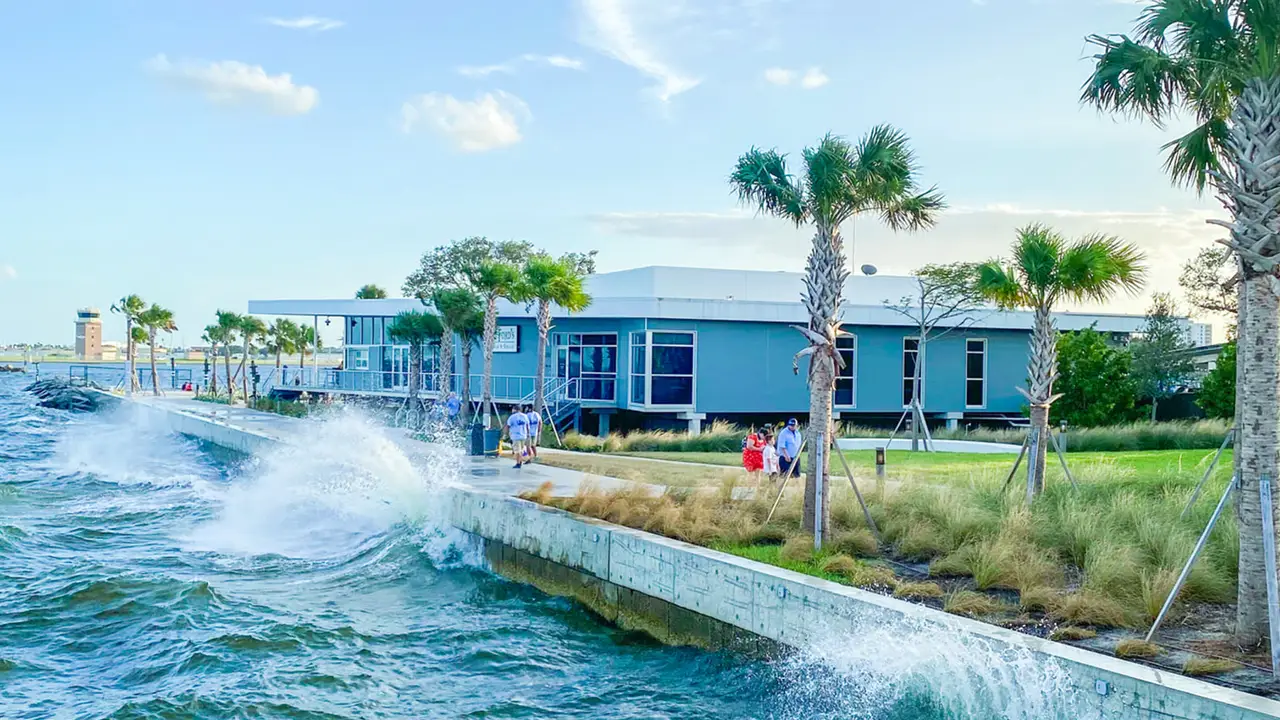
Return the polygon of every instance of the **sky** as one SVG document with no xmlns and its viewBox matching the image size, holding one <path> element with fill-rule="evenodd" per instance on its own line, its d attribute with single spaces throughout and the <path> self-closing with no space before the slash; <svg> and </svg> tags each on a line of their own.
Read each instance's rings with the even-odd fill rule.
<svg viewBox="0 0 1280 720">
<path fill-rule="evenodd" d="M 1220 235 L 1203 220 L 1223 214 L 1215 200 L 1172 185 L 1161 170 L 1160 145 L 1179 131 L 1102 114 L 1077 101 L 1090 67 L 1086 34 L 1127 32 L 1142 5 L 1114 0 L 469 0 L 143 2 L 139 0 L 0 2 L 0 342 L 72 343 L 74 311 L 136 293 L 176 311 L 175 345 L 195 344 L 217 308 L 245 311 L 248 299 L 350 297 L 363 283 L 378 283 L 395 293 L 425 250 L 470 235 L 527 240 L 553 253 L 596 250 L 602 272 L 654 264 L 800 271 L 810 234 L 739 206 L 725 180 L 739 155 L 755 145 L 797 155 L 829 131 L 854 139 L 876 124 L 890 123 L 909 135 L 925 182 L 940 187 L 950 207 L 931 231 L 896 235 L 868 217 L 845 224 L 855 266 L 872 263 L 883 273 L 906 273 L 925 263 L 986 259 L 1006 252 L 1020 225 L 1045 221 L 1070 236 L 1102 231 L 1138 244 L 1150 258 L 1149 290 L 1174 291 L 1180 265 Z M 1114 300 L 1106 310 L 1141 313 L 1146 294 Z M 105 312 L 105 339 L 122 339 L 123 323 Z"/>
</svg>

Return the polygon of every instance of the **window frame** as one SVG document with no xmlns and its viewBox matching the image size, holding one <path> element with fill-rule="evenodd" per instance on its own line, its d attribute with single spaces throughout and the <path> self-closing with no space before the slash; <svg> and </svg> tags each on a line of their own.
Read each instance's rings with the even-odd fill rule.
<svg viewBox="0 0 1280 720">
<path fill-rule="evenodd" d="M 675 411 L 690 411 L 696 409 L 697 399 L 698 357 L 698 332 L 693 330 L 647 329 L 642 331 L 634 331 L 629 335 L 630 343 L 628 350 L 628 376 L 630 385 L 627 396 L 627 407 L 648 410 Z M 689 348 L 691 355 L 691 369 L 689 374 L 664 373 L 655 376 L 653 372 L 654 347 Z M 666 378 L 689 378 L 690 402 L 686 404 L 676 404 L 654 403 L 653 398 L 653 377 Z M 664 343 L 654 344 L 653 339 L 655 333 L 661 335 L 682 335 L 690 337 L 688 343 Z M 638 370 L 634 365 L 634 350 L 637 346 L 643 348 L 644 360 L 644 367 Z M 638 379 L 643 385 L 643 402 L 635 401 L 635 383 Z M 642 343 L 636 343 L 637 339 L 643 339 Z"/>
<path fill-rule="evenodd" d="M 847 404 L 838 404 L 835 399 L 838 391 L 833 392 L 833 406 L 842 409 L 856 409 L 858 399 L 858 374 L 857 370 L 859 358 L 859 341 L 856 333 L 846 331 L 843 335 L 837 335 L 837 351 L 852 350 L 852 363 L 848 365 L 849 373 L 848 378 L 851 382 L 850 396 L 852 401 Z M 841 348 L 839 344 L 841 339 L 852 338 L 852 348 Z M 841 371 L 837 366 L 837 385 L 844 376 L 840 375 Z"/>
<path fill-rule="evenodd" d="M 578 363 L 578 401 L 617 404 L 620 344 L 619 346 L 620 333 L 613 330 L 587 333 L 553 333 L 550 351 L 554 360 L 553 366 L 556 377 L 568 378 L 568 369 L 573 363 L 573 350 L 577 349 Z M 582 360 L 585 351 L 606 348 L 613 348 L 613 373 L 597 371 L 584 371 Z M 581 397 L 583 385 L 586 381 L 599 382 L 602 389 L 607 388 L 611 390 L 609 397 L 595 398 L 587 398 Z M 601 339 L 610 337 L 614 340 L 612 344 L 593 343 L 585 345 L 582 341 L 587 337 Z M 560 374 L 559 353 L 562 349 L 566 352 L 565 375 Z"/>
<path fill-rule="evenodd" d="M 965 338 L 964 387 L 966 409 L 986 409 L 988 405 L 989 347 L 988 338 Z M 974 354 L 970 349 L 970 343 L 981 343 L 982 367 L 982 374 L 980 378 L 970 378 L 969 373 L 969 355 Z M 982 391 L 981 404 L 975 405 L 969 403 L 969 383 L 975 381 L 980 381 L 982 385 Z"/>
<path fill-rule="evenodd" d="M 919 400 L 922 410 L 926 404 L 927 384 L 924 369 L 920 365 L 920 336 L 903 336 L 901 345 L 900 364 L 901 372 L 902 408 L 906 409 L 910 407 L 911 399 L 908 393 L 908 383 L 915 380 L 907 375 L 905 367 L 907 352 L 907 343 L 915 340 L 916 346 L 914 351 L 915 357 L 913 364 L 919 376 Z"/>
</svg>

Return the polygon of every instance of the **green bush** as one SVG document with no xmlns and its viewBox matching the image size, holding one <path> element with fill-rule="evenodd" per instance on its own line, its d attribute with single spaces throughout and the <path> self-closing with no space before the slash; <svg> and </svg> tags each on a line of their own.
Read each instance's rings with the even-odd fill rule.
<svg viewBox="0 0 1280 720">
<path fill-rule="evenodd" d="M 1216 362 L 1215 368 L 1205 376 L 1196 402 L 1209 417 L 1230 419 L 1235 415 L 1237 356 L 1236 342 L 1232 341 L 1223 346 Z"/>
<path fill-rule="evenodd" d="M 657 431 L 636 431 L 624 435 L 612 434 L 605 438 L 569 432 L 563 438 L 564 449 L 586 452 L 739 452 L 742 447 L 742 441 L 747 431 L 741 427 L 722 421 L 716 421 L 696 436 L 683 432 L 661 430 Z"/>
<path fill-rule="evenodd" d="M 1089 428 L 1068 428 L 1066 452 L 1142 451 L 1149 450 L 1217 449 L 1230 427 L 1229 421 L 1217 419 L 1206 420 L 1153 423 L 1143 421 L 1119 425 Z M 968 431 L 962 429 L 933 431 L 933 438 L 938 439 L 968 440 L 1021 445 L 1027 431 L 1019 428 L 976 428 Z M 841 437 L 887 438 L 890 430 L 846 425 L 841 428 Z"/>
<path fill-rule="evenodd" d="M 309 405 L 305 403 L 297 401 L 285 401 L 269 398 L 258 398 L 254 404 L 254 408 L 261 411 L 270 412 L 287 416 L 300 418 L 308 415 L 310 410 Z"/>
<path fill-rule="evenodd" d="M 232 401 L 228 396 L 209 394 L 200 394 L 194 396 L 194 400 L 208 403 L 229 405 Z"/>
</svg>

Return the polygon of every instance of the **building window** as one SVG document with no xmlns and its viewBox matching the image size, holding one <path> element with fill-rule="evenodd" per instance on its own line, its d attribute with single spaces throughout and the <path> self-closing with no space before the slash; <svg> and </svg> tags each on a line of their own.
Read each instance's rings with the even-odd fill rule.
<svg viewBox="0 0 1280 720">
<path fill-rule="evenodd" d="M 366 349 L 352 349 L 350 352 L 350 369 L 355 370 L 369 370 L 369 351 Z"/>
<path fill-rule="evenodd" d="M 610 402 L 615 401 L 617 370 L 617 333 L 581 334 L 570 334 L 558 333 L 554 336 L 557 376 L 571 381 L 576 380 L 575 385 L 578 399 Z"/>
<path fill-rule="evenodd" d="M 837 337 L 837 349 L 844 363 L 844 368 L 838 368 L 835 388 L 834 403 L 837 407 L 855 407 L 856 401 L 857 338 L 853 335 L 842 335 Z"/>
<path fill-rule="evenodd" d="M 986 408 L 986 367 L 987 343 L 986 339 L 966 339 L 966 408 Z"/>
<path fill-rule="evenodd" d="M 902 361 L 903 381 L 902 403 L 905 408 L 911 404 L 913 397 L 918 397 L 922 406 L 924 402 L 924 378 L 922 372 L 920 379 L 916 378 L 919 349 L 919 339 L 914 337 L 905 337 L 903 341 Z M 919 382 L 918 393 L 915 392 L 917 380 Z"/>
<path fill-rule="evenodd" d="M 632 334 L 631 365 L 631 386 L 630 399 L 633 404 L 653 406 L 692 407 L 694 403 L 695 335 L 691 332 L 654 331 Z"/>
</svg>

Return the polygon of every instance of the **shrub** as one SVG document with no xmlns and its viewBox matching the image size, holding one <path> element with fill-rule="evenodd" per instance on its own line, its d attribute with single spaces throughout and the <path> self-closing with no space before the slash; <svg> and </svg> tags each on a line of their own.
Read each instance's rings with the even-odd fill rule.
<svg viewBox="0 0 1280 720">
<path fill-rule="evenodd" d="M 1155 658 L 1159 653 L 1159 647 L 1156 645 L 1137 638 L 1129 638 L 1120 641 L 1115 648 L 1115 656 L 1122 658 Z"/>
<path fill-rule="evenodd" d="M 898 585 L 898 580 L 893 571 L 886 567 L 859 562 L 854 570 L 845 575 L 852 585 L 859 588 L 883 590 L 894 590 Z"/>
<path fill-rule="evenodd" d="M 1049 639 L 1060 642 L 1079 641 L 1093 638 L 1097 636 L 1097 632 L 1086 628 L 1071 626 L 1059 626 L 1050 633 Z"/>
<path fill-rule="evenodd" d="M 1123 605 L 1111 598 L 1101 594 L 1087 590 L 1083 590 L 1063 596 L 1055 604 L 1054 615 L 1062 619 L 1073 623 L 1103 627 L 1122 627 L 1131 626 L 1130 618 Z"/>
<path fill-rule="evenodd" d="M 865 557 L 873 557 L 879 555 L 879 546 L 869 529 L 864 528 L 838 534 L 831 545 L 836 551 L 850 555 Z"/>
<path fill-rule="evenodd" d="M 1242 667 L 1240 663 L 1225 659 L 1193 657 L 1185 661 L 1182 669 L 1183 673 L 1190 676 L 1203 676 L 1223 674 L 1234 671 Z"/>
<path fill-rule="evenodd" d="M 804 563 L 812 561 L 814 557 L 814 538 L 810 536 L 792 536 L 785 541 L 779 553 L 780 559 L 793 563 Z"/>
<path fill-rule="evenodd" d="M 852 574 L 857 570 L 859 563 L 853 558 L 847 555 L 839 554 L 830 557 L 823 561 L 820 567 L 822 571 L 827 573 L 845 576 Z"/>
<path fill-rule="evenodd" d="M 996 599 L 984 594 L 966 590 L 959 590 L 946 596 L 943 609 L 949 613 L 971 617 L 996 614 L 1006 609 L 1005 605 Z"/>
<path fill-rule="evenodd" d="M 1217 449 L 1230 427 L 1230 421 L 1222 419 L 1152 423 L 1144 421 L 1097 427 L 1073 427 L 1067 432 L 1067 453 L 1139 450 Z M 941 428 L 932 431 L 933 438 L 993 442 L 1020 445 L 1026 437 L 1026 430 L 1017 428 L 980 428 L 948 430 Z M 841 437 L 887 438 L 891 430 L 880 428 L 869 428 L 846 424 L 840 428 Z"/>
<path fill-rule="evenodd" d="M 1048 587 L 1028 587 L 1019 592 L 1019 605 L 1023 610 L 1049 612 L 1056 606 L 1058 599 L 1058 592 Z"/>
<path fill-rule="evenodd" d="M 942 588 L 937 583 L 929 582 L 910 582 L 906 583 L 900 583 L 894 591 L 893 595 L 897 598 L 915 600 L 935 598 L 943 597 L 944 593 Z"/>
</svg>

